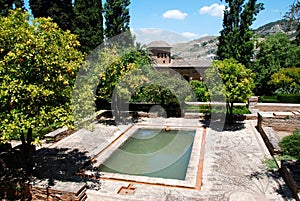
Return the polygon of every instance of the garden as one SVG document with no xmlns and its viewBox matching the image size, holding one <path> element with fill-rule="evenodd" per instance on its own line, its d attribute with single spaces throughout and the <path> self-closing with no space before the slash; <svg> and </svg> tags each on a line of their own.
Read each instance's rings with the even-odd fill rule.
<svg viewBox="0 0 300 201">
<path fill-rule="evenodd" d="M 256 41 L 256 36 L 250 27 L 256 16 L 263 8 L 263 4 L 253 1 L 243 2 L 235 6 L 229 5 L 230 9 L 224 10 L 224 18 L 223 29 L 220 33 L 216 58 L 203 75 L 203 80 L 192 80 L 188 82 L 179 75 L 174 75 L 170 70 L 160 71 L 154 68 L 155 64 L 151 54 L 145 45 L 137 43 L 130 31 L 129 22 L 130 17 L 128 7 L 131 1 L 107 1 L 104 6 L 105 28 L 103 28 L 102 5 L 97 5 L 102 11 L 93 11 L 95 7 L 79 1 L 70 7 L 60 7 L 59 13 L 70 8 L 74 15 L 64 16 L 70 20 L 61 19 L 59 15 L 50 16 L 52 9 L 58 9 L 55 6 L 45 9 L 45 13 L 40 13 L 39 3 L 32 7 L 33 15 L 25 11 L 18 0 L 2 9 L 0 20 L 0 102 L 1 106 L 0 121 L 0 150 L 6 157 L 1 158 L 0 175 L 1 179 L 0 188 L 9 186 L 11 181 L 13 190 L 20 191 L 22 184 L 27 183 L 34 174 L 35 166 L 33 159 L 37 146 L 44 142 L 45 134 L 62 127 L 66 126 L 70 129 L 77 129 L 88 125 L 97 111 L 110 109 L 116 112 L 114 121 L 125 124 L 127 119 L 122 119 L 122 111 L 132 110 L 148 112 L 157 106 L 155 111 L 164 117 L 182 117 L 182 112 L 196 112 L 206 114 L 220 113 L 229 116 L 250 113 L 246 104 L 252 95 L 260 96 L 260 102 L 300 103 L 300 57 L 299 34 L 291 41 L 285 33 L 279 33 L 267 36 L 260 42 Z M 283 138 L 279 145 L 282 151 L 277 159 L 300 159 L 300 132 L 296 131 L 291 135 Z M 96 19 L 84 20 L 86 11 L 101 14 L 95 15 Z M 13 149 L 10 142 L 17 139 L 21 144 L 17 149 Z M 215 108 L 210 105 L 217 102 L 225 103 L 224 107 Z M 6 168 L 5 160 L 15 159 L 14 164 Z M 119 42 L 105 40 L 114 36 L 121 36 Z M 91 29 L 97 21 L 98 29 Z M 204 103 L 197 105 L 188 104 L 190 102 Z M 299 9 L 299 2 L 293 6 Z M 294 20 L 299 25 L 300 19 Z M 289 13 L 294 14 L 292 8 Z M 91 23 L 85 25 L 83 21 Z M 94 38 L 95 34 L 101 38 Z M 0 198 L 7 196 L 0 194 Z"/>
</svg>

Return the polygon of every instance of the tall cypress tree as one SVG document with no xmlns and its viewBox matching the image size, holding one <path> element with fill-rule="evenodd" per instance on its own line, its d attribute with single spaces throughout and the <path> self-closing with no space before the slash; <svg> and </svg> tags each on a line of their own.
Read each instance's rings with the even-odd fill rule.
<svg viewBox="0 0 300 201">
<path fill-rule="evenodd" d="M 257 3 L 257 0 L 249 0 L 246 4 L 244 0 L 224 0 L 228 4 L 226 7 L 224 13 L 223 25 L 223 29 L 220 33 L 217 55 L 219 60 L 225 60 L 223 59 L 233 58 L 237 60 L 244 65 L 249 68 L 251 64 L 251 60 L 253 56 L 254 43 L 253 39 L 253 32 L 250 28 L 255 19 L 255 17 L 263 8 L 263 3 Z"/>
<path fill-rule="evenodd" d="M 35 18 L 36 17 L 51 17 L 59 26 L 61 28 L 64 30 L 71 30 L 72 26 L 72 21 L 74 16 L 73 13 L 72 0 L 29 0 L 30 7 Z"/>
<path fill-rule="evenodd" d="M 75 0 L 74 9 L 74 14 L 75 16 L 73 22 L 73 31 L 79 36 L 78 40 L 79 40 L 81 44 L 81 48 L 83 52 L 89 52 L 95 48 L 103 42 L 103 18 L 102 14 L 103 10 L 101 0 L 88 0 L 90 1 L 82 0 Z"/>
<path fill-rule="evenodd" d="M 24 10 L 24 0 L 0 0 L 0 15 L 3 16 L 7 16 L 9 12 L 10 9 L 16 8 L 20 8 Z"/>
<path fill-rule="evenodd" d="M 105 37 L 107 38 L 111 38 L 119 35 L 118 40 L 120 41 L 124 41 L 125 45 L 132 44 L 132 37 L 130 33 L 130 26 L 129 28 L 130 19 L 129 10 L 130 0 L 107 0 L 104 6 L 105 22 Z"/>
</svg>

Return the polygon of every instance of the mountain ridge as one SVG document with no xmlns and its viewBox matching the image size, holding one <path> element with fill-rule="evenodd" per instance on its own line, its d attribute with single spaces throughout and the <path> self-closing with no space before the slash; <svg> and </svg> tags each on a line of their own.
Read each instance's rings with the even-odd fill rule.
<svg viewBox="0 0 300 201">
<path fill-rule="evenodd" d="M 179 43 L 172 45 L 172 59 L 180 59 L 199 60 L 208 59 L 213 60 L 216 56 L 217 46 L 218 40 L 218 36 L 206 36 L 183 43 Z M 286 20 L 279 20 L 272 22 L 268 23 L 253 30 L 255 34 L 259 37 L 259 41 L 263 40 L 266 36 L 281 32 L 282 33 L 286 33 L 291 40 L 295 39 L 296 33 L 296 26 L 290 26 Z"/>
</svg>

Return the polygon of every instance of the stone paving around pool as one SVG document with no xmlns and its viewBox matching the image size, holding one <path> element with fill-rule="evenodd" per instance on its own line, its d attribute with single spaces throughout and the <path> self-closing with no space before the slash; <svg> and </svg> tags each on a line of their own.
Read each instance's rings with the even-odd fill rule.
<svg viewBox="0 0 300 201">
<path fill-rule="evenodd" d="M 117 200 L 121 201 L 152 200 L 170 201 L 217 200 L 244 200 L 251 201 L 257 200 L 261 201 L 266 200 L 278 201 L 289 200 L 294 200 L 288 188 L 281 177 L 276 173 L 268 172 L 262 162 L 266 158 L 270 158 L 268 151 L 263 142 L 260 135 L 255 128 L 257 121 L 247 120 L 244 123 L 227 126 L 220 132 L 207 128 L 203 171 L 202 176 L 202 185 L 201 190 L 173 187 L 166 186 L 105 179 L 101 181 L 101 190 L 87 190 L 88 201 L 94 201 L 102 200 L 109 201 Z M 121 126 L 108 126 L 96 124 L 93 131 L 82 130 L 52 145 L 51 148 L 65 148 L 76 149 L 86 152 L 89 157 L 93 158 L 97 156 L 99 152 L 112 142 L 117 139 L 120 134 L 131 127 L 131 125 Z M 140 125 L 159 125 L 180 126 L 193 127 L 203 126 L 202 123 L 195 119 L 159 119 L 144 118 Z M 131 194 L 118 194 L 119 190 L 129 186 L 135 190 Z"/>
</svg>

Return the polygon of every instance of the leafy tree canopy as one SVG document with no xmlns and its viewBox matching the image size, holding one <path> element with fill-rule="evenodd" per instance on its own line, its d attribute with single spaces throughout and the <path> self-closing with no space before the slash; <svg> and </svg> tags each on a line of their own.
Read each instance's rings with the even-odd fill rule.
<svg viewBox="0 0 300 201">
<path fill-rule="evenodd" d="M 232 58 L 236 59 L 247 67 L 250 67 L 253 56 L 254 43 L 253 36 L 253 32 L 250 28 L 255 19 L 255 17 L 263 8 L 263 3 L 257 3 L 257 0 L 250 0 L 246 2 L 243 0 L 224 0 L 228 4 L 224 11 L 223 25 L 223 29 L 220 33 L 218 48 L 217 53 L 218 59 L 221 60 Z"/>
<path fill-rule="evenodd" d="M 269 84 L 273 86 L 275 90 L 275 93 L 288 94 L 300 94 L 300 68 L 281 68 L 278 72 L 274 73 L 271 77 L 271 79 L 269 82 Z"/>
<path fill-rule="evenodd" d="M 130 0 L 107 0 L 104 6 L 105 18 L 105 26 L 106 24 L 105 34 L 107 38 L 110 38 L 118 35 L 129 30 L 129 25 L 130 19 L 129 10 L 128 8 L 130 4 Z"/>
<path fill-rule="evenodd" d="M 263 41 L 258 44 L 258 48 L 259 50 L 256 56 L 256 59 L 253 66 L 251 68 L 256 75 L 256 81 L 255 79 L 256 84 L 255 93 L 259 95 L 270 95 L 275 90 L 268 84 L 271 79 L 271 75 L 279 71 L 280 68 L 286 68 L 294 66 L 298 67 L 300 65 L 299 60 L 300 62 L 300 47 L 296 45 L 291 43 L 287 36 L 283 33 L 278 33 L 276 34 L 267 36 Z"/>
<path fill-rule="evenodd" d="M 119 85 L 122 81 L 123 77 L 129 73 L 138 73 L 135 71 L 141 71 L 143 67 L 149 65 L 150 62 L 148 57 L 143 55 L 142 52 L 138 51 L 133 47 L 121 50 L 117 49 L 114 45 L 112 48 L 105 48 L 101 51 L 99 56 L 100 60 L 98 67 L 101 73 L 98 74 L 100 79 L 99 86 L 97 91 L 97 95 L 99 99 L 104 99 L 110 102 L 115 87 Z M 138 76 L 134 76 L 130 78 L 131 85 L 138 85 L 143 83 L 133 79 Z M 129 98 L 130 91 L 124 92 L 121 96 Z M 139 79 L 144 79 L 142 75 Z M 127 84 L 129 80 L 128 78 Z"/>
<path fill-rule="evenodd" d="M 104 33 L 105 31 L 105 37 L 108 39 L 115 37 L 117 37 L 116 41 L 123 41 L 123 46 L 125 47 L 129 47 L 133 45 L 133 37 L 131 34 L 129 25 L 130 21 L 130 17 L 129 10 L 130 0 L 107 0 L 104 5 L 105 28 Z"/>
<path fill-rule="evenodd" d="M 78 51 L 79 43 L 76 39 L 76 36 L 67 31 L 62 30 L 48 18 L 38 18 L 29 21 L 30 15 L 19 10 L 13 11 L 6 17 L 0 18 L 0 100 L 1 107 L 0 120 L 0 142 L 4 143 L 14 138 L 21 139 L 23 143 L 31 144 L 33 139 L 37 140 L 42 137 L 42 128 L 55 123 L 57 126 L 70 125 L 74 122 L 71 117 L 70 104 L 70 99 L 73 85 L 79 66 L 83 59 L 82 53 Z M 27 134 L 27 142 L 24 141 Z"/>
<path fill-rule="evenodd" d="M 225 94 L 229 114 L 232 114 L 233 110 L 233 102 L 245 102 L 249 99 L 252 94 L 252 91 L 254 87 L 254 75 L 251 70 L 246 68 L 245 66 L 234 59 L 230 59 L 226 59 L 222 61 L 221 60 L 217 60 L 213 62 L 212 67 L 206 70 L 205 75 L 206 73 L 206 79 L 210 82 L 214 82 L 216 74 L 220 73 L 219 74 L 222 79 L 223 83 L 215 83 L 215 86 L 210 88 L 212 89 L 209 92 L 212 97 L 215 94 Z"/>
<path fill-rule="evenodd" d="M 84 0 L 76 0 L 73 7 L 74 13 L 74 19 L 72 19 L 73 25 L 72 30 L 79 36 L 78 39 L 80 42 L 82 51 L 88 53 L 99 45 L 102 44 L 104 36 L 103 35 L 103 19 L 102 12 L 103 12 L 101 0 L 88 1 Z"/>
<path fill-rule="evenodd" d="M 9 14 L 9 10 L 15 8 L 19 8 L 24 9 L 24 1 L 22 0 L 0 0 L 0 15 L 3 16 L 7 16 Z"/>
<path fill-rule="evenodd" d="M 147 75 L 148 66 L 152 63 L 152 59 L 144 48 L 140 46 L 136 47 L 124 48 L 116 45 L 116 42 L 115 45 L 102 45 L 99 49 L 92 52 L 83 64 L 77 76 L 75 86 L 73 93 L 73 109 L 76 121 L 83 122 L 85 118 L 94 115 L 96 110 L 106 109 L 110 105 L 106 104 L 110 102 L 114 104 L 120 103 L 120 101 L 129 101 L 137 87 L 142 84 L 146 80 L 145 75 Z"/>
<path fill-rule="evenodd" d="M 73 17 L 74 17 L 72 4 L 72 0 L 29 0 L 29 4 L 34 17 L 51 17 L 59 26 L 61 28 L 64 30 L 71 30 L 72 26 Z"/>
</svg>

